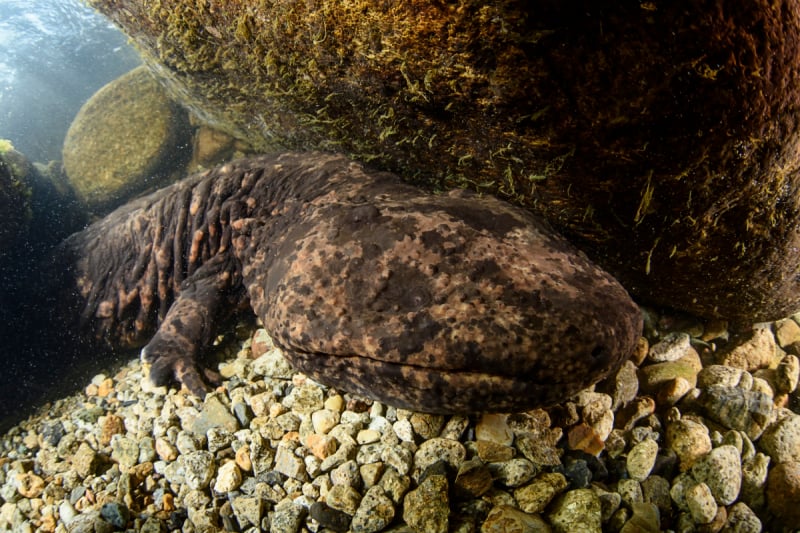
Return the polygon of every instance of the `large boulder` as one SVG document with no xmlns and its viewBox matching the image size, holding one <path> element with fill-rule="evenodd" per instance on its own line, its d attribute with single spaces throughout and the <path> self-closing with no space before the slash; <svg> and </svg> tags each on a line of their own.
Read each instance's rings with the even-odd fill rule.
<svg viewBox="0 0 800 533">
<path fill-rule="evenodd" d="M 782 317 L 800 308 L 800 254 L 798 177 L 800 78 L 800 0 L 681 0 L 673 2 L 555 2 L 551 0 L 360 2 L 285 0 L 220 4 L 185 0 L 88 0 L 136 40 L 151 68 L 173 94 L 207 121 L 260 149 L 317 148 L 341 151 L 431 187 L 469 187 L 497 195 L 538 212 L 611 271 L 639 298 L 700 314 L 744 322 Z"/>
<path fill-rule="evenodd" d="M 22 162 L 12 145 L 9 141 L 0 139 L 0 263 L 3 263 L 9 249 L 15 246 L 28 232 L 31 217 L 30 202 L 31 190 L 20 174 L 26 169 L 20 166 Z"/>
<path fill-rule="evenodd" d="M 190 129 L 186 112 L 170 99 L 162 87 L 145 67 L 139 67 L 103 87 L 84 104 L 68 130 L 63 149 L 63 164 L 71 185 L 82 202 L 90 209 L 97 212 L 107 211 L 137 194 L 165 183 L 174 171 L 181 170 L 189 157 Z"/>
</svg>

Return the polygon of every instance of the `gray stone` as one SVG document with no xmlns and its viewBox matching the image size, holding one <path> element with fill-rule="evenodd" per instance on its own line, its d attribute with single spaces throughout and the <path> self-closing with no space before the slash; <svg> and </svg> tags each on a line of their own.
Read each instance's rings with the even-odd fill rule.
<svg viewBox="0 0 800 533">
<path fill-rule="evenodd" d="M 119 464 L 121 471 L 125 471 L 131 467 L 137 464 L 139 456 L 139 445 L 136 440 L 117 434 L 112 437 L 111 442 L 112 453 L 111 458 Z"/>
<path fill-rule="evenodd" d="M 555 497 L 566 489 L 568 484 L 566 479 L 561 473 L 543 473 L 538 476 L 529 484 L 519 488 L 514 491 L 514 496 L 521 510 L 527 513 L 539 513 L 543 511 Z"/>
<path fill-rule="evenodd" d="M 648 353 L 648 358 L 652 361 L 658 363 L 675 361 L 683 357 L 688 354 L 690 350 L 694 350 L 691 345 L 690 341 L 690 337 L 687 333 L 679 332 L 674 332 L 668 334 L 656 344 L 651 346 Z"/>
<path fill-rule="evenodd" d="M 109 523 L 118 529 L 124 529 L 130 517 L 130 510 L 124 505 L 117 502 L 110 502 L 102 505 L 100 512 L 100 516 Z"/>
<path fill-rule="evenodd" d="M 591 489 L 577 489 L 568 492 L 559 497 L 553 504 L 547 516 L 555 533 L 572 533 L 576 532 L 601 533 L 601 506 L 599 498 Z"/>
<path fill-rule="evenodd" d="M 279 472 L 291 478 L 303 481 L 307 478 L 304 461 L 300 457 L 296 456 L 290 446 L 286 445 L 278 445 L 276 452 L 274 469 Z"/>
<path fill-rule="evenodd" d="M 213 454 L 207 451 L 196 451 L 179 456 L 178 462 L 182 467 L 186 484 L 190 489 L 197 490 L 202 489 L 208 486 L 215 473 L 215 463 Z"/>
<path fill-rule="evenodd" d="M 230 431 L 223 427 L 213 427 L 206 432 L 208 450 L 214 453 L 230 446 L 233 440 L 233 436 Z"/>
<path fill-rule="evenodd" d="M 264 509 L 264 501 L 258 497 L 251 497 L 239 496 L 232 499 L 232 506 L 239 525 L 244 528 L 251 526 L 257 527 L 260 525 Z"/>
<path fill-rule="evenodd" d="M 396 470 L 399 474 L 404 475 L 408 474 L 411 469 L 413 462 L 413 455 L 411 451 L 404 446 L 398 445 L 393 446 L 387 446 L 382 449 L 380 458 L 382 462 Z"/>
<path fill-rule="evenodd" d="M 626 464 L 628 472 L 631 478 L 641 482 L 648 477 L 655 463 L 658 452 L 658 444 L 653 440 L 648 438 L 637 444 L 630 450 L 627 457 Z"/>
<path fill-rule="evenodd" d="M 297 533 L 301 526 L 306 513 L 306 508 L 289 500 L 284 500 L 277 504 L 274 510 L 271 514 L 270 527 L 271 533 Z"/>
<path fill-rule="evenodd" d="M 356 462 L 360 465 L 374 463 L 381 461 L 382 452 L 385 446 L 379 442 L 359 446 L 356 456 Z"/>
<path fill-rule="evenodd" d="M 419 475 L 428 467 L 440 460 L 447 462 L 456 471 L 460 464 L 465 458 L 466 454 L 466 450 L 460 442 L 448 439 L 435 438 L 424 442 L 421 444 L 414 455 L 414 459 L 415 475 Z"/>
<path fill-rule="evenodd" d="M 751 459 L 743 462 L 742 469 L 742 487 L 740 493 L 740 500 L 747 504 L 751 509 L 759 509 L 763 508 L 765 501 L 765 492 L 770 462 L 770 457 L 758 451 Z"/>
<path fill-rule="evenodd" d="M 800 360 L 796 355 L 786 354 L 782 359 L 775 371 L 775 385 L 777 393 L 788 394 L 794 392 L 797 388 L 800 375 Z"/>
<path fill-rule="evenodd" d="M 722 505 L 729 505 L 735 501 L 739 495 L 742 481 L 742 472 L 740 456 L 738 451 L 734 446 L 724 445 L 714 449 L 695 463 L 691 471 L 694 478 L 698 481 L 707 485 L 717 502 Z"/>
<path fill-rule="evenodd" d="M 790 414 L 770 426 L 762 435 L 760 441 L 760 445 L 763 450 L 768 453 L 775 463 L 792 462 L 800 462 L 800 415 Z"/>
<path fill-rule="evenodd" d="M 654 504 L 646 503 L 637 503 L 632 506 L 633 516 L 624 524 L 619 533 L 658 533 L 661 531 L 659 510 Z"/>
<path fill-rule="evenodd" d="M 323 392 L 321 388 L 315 385 L 309 384 L 294 387 L 291 391 L 283 400 L 283 404 L 297 413 L 310 415 L 314 412 L 324 408 L 323 397 Z"/>
<path fill-rule="evenodd" d="M 738 502 L 732 505 L 728 513 L 728 519 L 721 533 L 761 533 L 762 529 L 762 523 L 755 513 L 743 502 Z"/>
<path fill-rule="evenodd" d="M 708 430 L 704 425 L 696 421 L 687 418 L 684 418 L 671 422 L 667 425 L 666 436 L 667 444 L 670 449 L 675 452 L 678 457 L 681 470 L 686 471 L 694 464 L 696 460 L 706 454 L 712 449 L 712 445 Z"/>
<path fill-rule="evenodd" d="M 700 482 L 688 488 L 685 493 L 685 500 L 692 517 L 695 522 L 699 524 L 708 524 L 713 520 L 717 513 L 718 507 L 713 494 L 709 487 L 706 483 Z"/>
<path fill-rule="evenodd" d="M 404 500 L 403 520 L 416 531 L 423 531 L 427 533 L 447 533 L 449 521 L 449 509 L 448 486 L 447 478 L 442 475 L 430 475 L 421 483 L 418 488 L 407 493 Z"/>
<path fill-rule="evenodd" d="M 343 512 L 351 516 L 355 515 L 361 501 L 361 494 L 356 490 L 350 486 L 344 485 L 334 485 L 328 492 L 325 498 L 325 503 L 332 508 Z"/>
<path fill-rule="evenodd" d="M 749 438 L 753 440 L 757 439 L 771 421 L 773 413 L 772 398 L 761 392 L 745 390 L 739 388 L 718 386 L 714 385 L 704 390 L 698 401 L 707 416 L 727 428 L 740 430 L 746 433 Z"/>
<path fill-rule="evenodd" d="M 490 463 L 489 468 L 496 481 L 508 487 L 518 487 L 526 483 L 538 474 L 540 469 L 530 461 L 524 458 L 515 458 L 510 460 L 496 463 Z"/>
<path fill-rule="evenodd" d="M 295 372 L 283 355 L 280 349 L 276 348 L 267 351 L 252 362 L 251 369 L 256 376 L 263 376 L 278 379 L 290 379 Z"/>
<path fill-rule="evenodd" d="M 353 518 L 351 525 L 352 533 L 372 533 L 383 530 L 391 523 L 395 515 L 394 503 L 386 494 L 381 486 L 374 486 L 367 490 L 362 499 L 360 505 Z"/>
<path fill-rule="evenodd" d="M 192 423 L 191 430 L 195 435 L 205 437 L 209 429 L 216 427 L 222 427 L 232 433 L 239 429 L 239 421 L 229 411 L 229 410 L 215 394 L 210 394 L 206 396 L 201 413 Z"/>
<path fill-rule="evenodd" d="M 79 446 L 77 450 L 71 458 L 72 468 L 81 478 L 85 478 L 97 472 L 97 470 L 101 462 L 101 458 L 87 443 L 83 442 Z"/>
</svg>

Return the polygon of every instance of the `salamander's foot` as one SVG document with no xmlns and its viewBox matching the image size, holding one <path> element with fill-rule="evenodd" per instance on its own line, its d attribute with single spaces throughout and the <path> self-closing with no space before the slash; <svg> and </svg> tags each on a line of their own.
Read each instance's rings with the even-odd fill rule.
<svg viewBox="0 0 800 533">
<path fill-rule="evenodd" d="M 184 385 L 193 394 L 201 398 L 221 381 L 219 374 L 209 369 L 201 367 L 192 353 L 194 350 L 187 351 L 176 343 L 165 341 L 160 335 L 156 335 L 150 343 L 142 349 L 141 355 L 142 361 L 151 365 L 150 372 L 150 379 L 157 386 L 167 386 L 177 383 Z"/>
</svg>

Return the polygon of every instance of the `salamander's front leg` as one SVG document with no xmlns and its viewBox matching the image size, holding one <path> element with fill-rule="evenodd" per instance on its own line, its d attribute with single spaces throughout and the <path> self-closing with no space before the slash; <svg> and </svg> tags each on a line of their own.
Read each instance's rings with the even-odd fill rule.
<svg viewBox="0 0 800 533">
<path fill-rule="evenodd" d="M 215 338 L 217 322 L 226 314 L 230 314 L 236 306 L 231 300 L 234 274 L 225 260 L 214 258 L 200 268 L 183 282 L 180 292 L 153 338 L 141 351 L 142 362 L 151 364 L 150 379 L 157 385 L 166 385 L 176 381 L 184 385 L 194 394 L 202 398 L 210 389 L 208 384 L 217 382 L 219 377 L 215 372 L 200 365 L 199 357 Z"/>
</svg>

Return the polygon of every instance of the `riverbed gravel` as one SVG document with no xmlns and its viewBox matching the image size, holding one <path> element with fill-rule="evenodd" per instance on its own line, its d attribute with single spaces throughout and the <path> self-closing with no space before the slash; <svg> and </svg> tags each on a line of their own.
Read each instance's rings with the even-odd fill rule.
<svg viewBox="0 0 800 533">
<path fill-rule="evenodd" d="M 219 532 L 470 532 L 677 531 L 720 532 L 797 531 L 800 520 L 800 401 L 798 394 L 799 315 L 734 336 L 722 322 L 705 322 L 646 310 L 646 329 L 636 354 L 615 375 L 558 406 L 521 413 L 462 416 L 439 416 L 397 409 L 324 386 L 292 370 L 262 329 L 236 344 L 219 366 L 224 382 L 202 401 L 186 392 L 152 387 L 140 362 L 132 361 L 112 372 L 97 374 L 80 392 L 52 403 L 0 437 L 0 530 L 20 532 Z"/>
</svg>

